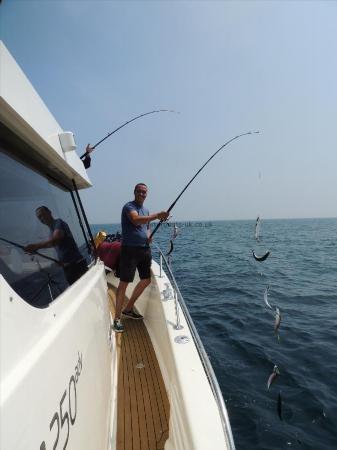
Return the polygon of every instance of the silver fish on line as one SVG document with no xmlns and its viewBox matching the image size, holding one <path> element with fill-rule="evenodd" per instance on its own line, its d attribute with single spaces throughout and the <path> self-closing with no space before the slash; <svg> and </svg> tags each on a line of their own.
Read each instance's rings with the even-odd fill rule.
<svg viewBox="0 0 337 450">
<path fill-rule="evenodd" d="M 172 239 L 175 239 L 178 235 L 180 231 L 180 230 L 175 223 L 174 225 Z"/>
<path fill-rule="evenodd" d="M 264 255 L 260 256 L 257 256 L 254 251 L 255 250 L 252 250 L 253 256 L 255 260 L 261 262 L 266 260 L 270 254 L 270 251 L 267 251 Z"/>
<path fill-rule="evenodd" d="M 260 240 L 259 236 L 260 226 L 260 217 L 258 216 L 256 220 L 255 227 L 255 238 L 258 243 Z"/>
<path fill-rule="evenodd" d="M 281 315 L 280 311 L 278 307 L 276 307 L 275 316 L 274 331 L 278 336 L 278 331 L 280 326 L 281 320 Z"/>
<path fill-rule="evenodd" d="M 274 365 L 274 367 L 273 371 L 269 377 L 267 383 L 267 389 L 269 390 L 270 387 L 273 382 L 274 382 L 278 375 L 280 375 L 280 372 L 277 365 Z"/>
<path fill-rule="evenodd" d="M 167 254 L 165 255 L 168 256 L 172 253 L 174 248 L 173 242 L 174 241 L 170 240 L 170 248 Z"/>
<path fill-rule="evenodd" d="M 268 298 L 270 286 L 268 285 L 265 290 L 264 295 L 264 301 L 267 307 L 271 309 L 272 309 L 272 307 L 268 301 Z"/>
</svg>

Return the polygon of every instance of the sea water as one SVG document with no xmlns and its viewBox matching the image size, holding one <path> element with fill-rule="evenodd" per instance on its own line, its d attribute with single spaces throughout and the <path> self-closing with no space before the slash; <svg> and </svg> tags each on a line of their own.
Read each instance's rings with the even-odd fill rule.
<svg viewBox="0 0 337 450">
<path fill-rule="evenodd" d="M 213 366 L 226 403 L 237 450 L 260 450 L 297 449 L 330 450 L 337 449 L 337 219 L 262 220 L 260 230 L 260 243 L 255 240 L 255 221 L 187 222 L 179 224 L 180 233 L 174 241 L 174 250 L 172 254 L 172 267 L 182 294 Z M 164 252 L 168 251 L 173 228 L 164 224 L 154 237 Z M 278 339 L 274 332 L 274 315 L 264 302 L 264 290 L 270 285 L 268 300 L 272 307 L 280 309 L 282 318 Z M 267 381 L 276 363 L 281 374 L 267 391 Z M 93 225 L 93 232 L 103 229 L 109 232 L 120 230 L 120 225 Z M 254 261 L 252 250 L 260 257 L 269 249 L 272 254 L 263 262 Z M 282 421 L 278 414 L 277 400 L 280 392 L 282 400 Z M 156 250 L 152 255 L 157 258 Z"/>
</svg>

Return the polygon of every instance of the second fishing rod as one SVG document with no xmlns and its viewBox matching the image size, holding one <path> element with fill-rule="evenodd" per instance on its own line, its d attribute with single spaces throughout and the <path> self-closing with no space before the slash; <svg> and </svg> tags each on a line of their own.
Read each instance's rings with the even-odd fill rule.
<svg viewBox="0 0 337 450">
<path fill-rule="evenodd" d="M 90 147 L 91 151 L 92 151 L 96 148 L 107 139 L 114 134 L 124 127 L 133 122 L 143 117 L 154 114 L 164 112 L 180 114 L 177 111 L 165 109 L 158 109 L 160 110 L 155 110 L 140 114 L 125 122 L 112 131 L 110 132 L 104 137 L 97 142 L 97 143 Z M 86 150 L 86 152 L 81 155 L 79 159 L 83 159 L 90 154 L 90 152 Z"/>
</svg>

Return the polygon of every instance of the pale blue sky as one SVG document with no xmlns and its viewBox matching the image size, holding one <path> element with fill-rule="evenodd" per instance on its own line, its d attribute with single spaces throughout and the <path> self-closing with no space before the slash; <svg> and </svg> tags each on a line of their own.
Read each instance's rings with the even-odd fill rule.
<svg viewBox="0 0 337 450">
<path fill-rule="evenodd" d="M 63 128 L 75 132 L 80 155 L 88 141 L 93 144 L 119 125 L 137 114 L 161 108 L 178 110 L 180 114 L 158 114 L 136 121 L 110 138 L 95 151 L 89 175 L 95 187 L 81 193 L 91 222 L 119 222 L 121 206 L 132 197 L 133 185 L 140 180 L 149 185 L 147 205 L 152 212 L 167 208 L 191 177 L 216 149 L 233 136 L 251 130 L 260 129 L 262 134 L 243 137 L 232 144 L 229 151 L 220 153 L 195 181 L 173 210 L 175 220 L 240 219 L 296 217 L 336 217 L 337 199 L 337 2 L 271 2 L 132 1 L 22 1 L 4 0 L 1 6 L 1 38 Z"/>
</svg>

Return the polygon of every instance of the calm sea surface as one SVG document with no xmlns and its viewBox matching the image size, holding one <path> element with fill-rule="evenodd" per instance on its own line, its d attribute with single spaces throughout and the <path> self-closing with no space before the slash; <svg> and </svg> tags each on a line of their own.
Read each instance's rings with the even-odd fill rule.
<svg viewBox="0 0 337 450">
<path fill-rule="evenodd" d="M 237 450 L 264 450 L 293 449 L 337 450 L 337 219 L 303 219 L 297 220 L 265 220 L 261 222 L 259 244 L 254 237 L 255 221 L 192 222 L 180 224 L 181 233 L 174 242 L 173 269 L 180 288 L 216 373 L 228 410 Z M 264 290 L 270 285 L 268 300 L 271 305 L 280 309 L 282 317 L 279 342 L 274 333 L 274 317 L 264 302 Z M 156 240 L 164 250 L 168 250 L 172 227 L 164 226 L 157 232 Z M 267 381 L 275 363 L 281 373 L 268 392 Z M 270 249 L 272 254 L 264 262 L 258 263 L 252 257 L 251 248 L 260 256 Z M 104 229 L 111 232 L 121 229 L 116 225 L 94 225 L 93 230 Z M 283 421 L 277 413 L 277 399 L 281 391 Z"/>
</svg>

